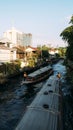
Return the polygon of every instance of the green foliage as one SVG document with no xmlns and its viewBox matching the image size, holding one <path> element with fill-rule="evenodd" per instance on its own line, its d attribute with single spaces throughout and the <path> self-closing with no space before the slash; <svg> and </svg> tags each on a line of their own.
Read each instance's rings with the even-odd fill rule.
<svg viewBox="0 0 73 130">
<path fill-rule="evenodd" d="M 39 45 L 37 48 L 40 50 L 47 50 L 48 52 L 49 49 L 50 48 L 45 45 L 41 46 Z"/>
<path fill-rule="evenodd" d="M 65 57 L 66 56 L 66 52 L 67 48 L 61 47 L 59 48 L 58 49 L 60 57 Z"/>
<path fill-rule="evenodd" d="M 42 50 L 47 51 L 50 49 L 45 45 L 43 45 L 42 48 Z"/>
<path fill-rule="evenodd" d="M 59 58 L 60 56 L 57 52 L 55 55 L 56 58 Z"/>
<path fill-rule="evenodd" d="M 49 58 L 49 48 L 45 45 L 41 46 L 38 47 L 38 48 L 40 51 L 39 58 L 42 58 L 43 60 Z"/>
<path fill-rule="evenodd" d="M 15 60 L 13 63 L 18 65 L 20 68 L 21 64 L 21 61 L 19 60 Z"/>
<path fill-rule="evenodd" d="M 66 76 L 68 77 L 66 77 L 73 85 L 73 71 L 71 70 L 69 69 L 71 68 L 67 68 L 67 71 Z"/>
<path fill-rule="evenodd" d="M 66 28 L 60 35 L 64 41 L 65 41 L 69 44 L 68 45 L 66 53 L 66 57 L 71 60 L 73 60 L 73 17 L 72 15 L 70 22 L 68 22 L 72 24 L 72 25 Z"/>
<path fill-rule="evenodd" d="M 73 14 L 69 23 L 73 24 Z"/>
<path fill-rule="evenodd" d="M 65 40 L 69 45 L 72 44 L 73 44 L 73 25 L 71 26 L 66 28 L 60 35 L 64 41 Z"/>
<path fill-rule="evenodd" d="M 6 65 L 6 71 L 5 69 L 6 73 L 7 74 L 11 74 L 18 73 L 20 68 L 20 63 L 13 62 L 11 63 L 6 63 L 5 67 Z"/>
<path fill-rule="evenodd" d="M 73 45 L 72 47 L 70 46 L 69 46 L 66 52 L 66 55 L 67 59 L 71 60 L 72 62 L 73 60 Z"/>
<path fill-rule="evenodd" d="M 28 66 L 30 67 L 34 67 L 35 65 L 35 61 L 36 60 L 32 59 L 28 61 Z"/>
<path fill-rule="evenodd" d="M 42 58 L 49 58 L 49 54 L 47 50 L 42 50 Z"/>
</svg>

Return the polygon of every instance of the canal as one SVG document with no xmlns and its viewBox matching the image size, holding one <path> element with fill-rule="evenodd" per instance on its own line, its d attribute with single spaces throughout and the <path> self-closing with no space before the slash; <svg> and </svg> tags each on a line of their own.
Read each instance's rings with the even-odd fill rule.
<svg viewBox="0 0 73 130">
<path fill-rule="evenodd" d="M 53 66 L 54 70 L 54 73 L 56 76 L 57 72 L 60 72 L 61 76 L 62 74 L 61 81 L 62 87 L 61 90 L 62 88 L 63 98 L 63 130 L 73 130 L 73 88 L 69 80 L 67 79 L 66 74 L 66 67 L 64 66 L 62 61 L 60 61 L 60 62 L 56 64 Z"/>
<path fill-rule="evenodd" d="M 44 82 L 41 83 L 34 86 L 30 86 L 32 87 L 30 88 L 24 85 L 21 85 L 23 81 L 24 80 L 22 76 L 18 77 L 16 79 L 12 79 L 10 83 L 7 84 L 2 87 L 0 85 L 0 130 L 14 130 L 15 127 L 23 115 L 26 109 L 26 105 L 27 107 L 34 99 L 38 91 L 40 91 L 41 88 L 44 83 Z M 71 89 L 71 85 L 69 81 L 67 80 L 66 79 L 66 68 L 63 64 L 63 61 L 58 62 L 57 64 L 53 65 L 54 73 L 55 76 L 58 72 L 60 72 L 62 76 L 61 77 L 62 84 L 63 100 L 63 111 L 64 115 L 63 113 L 64 130 L 73 130 L 73 122 L 72 124 L 73 120 L 73 98 Z"/>
</svg>

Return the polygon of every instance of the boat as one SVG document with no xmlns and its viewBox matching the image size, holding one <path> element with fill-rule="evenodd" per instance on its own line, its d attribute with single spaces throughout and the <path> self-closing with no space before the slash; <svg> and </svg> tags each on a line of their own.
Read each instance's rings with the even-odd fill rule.
<svg viewBox="0 0 73 130">
<path fill-rule="evenodd" d="M 31 73 L 28 75 L 24 74 L 24 84 L 28 85 L 35 84 L 36 84 L 46 79 L 51 75 L 53 74 L 53 68 L 49 65 L 50 66 L 43 67 L 37 70 L 32 73 Z"/>
<path fill-rule="evenodd" d="M 38 130 L 36 129 L 41 130 L 63 130 L 63 104 L 62 99 L 63 99 L 62 95 L 62 91 L 60 86 L 59 85 L 58 79 L 56 75 L 52 75 L 54 76 L 49 77 L 47 81 L 45 82 L 40 91 L 36 96 L 30 105 L 28 106 L 27 107 L 22 119 L 21 120 L 15 129 L 16 130 Z M 26 125 L 27 124 L 29 125 Z"/>
</svg>

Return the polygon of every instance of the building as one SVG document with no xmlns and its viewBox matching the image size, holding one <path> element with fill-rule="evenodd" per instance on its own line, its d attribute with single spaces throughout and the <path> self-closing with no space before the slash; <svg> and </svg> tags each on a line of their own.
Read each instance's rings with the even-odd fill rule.
<svg viewBox="0 0 73 130">
<path fill-rule="evenodd" d="M 58 49 L 51 48 L 49 51 L 49 54 L 54 55 L 59 53 L 58 50 Z"/>
<path fill-rule="evenodd" d="M 50 58 L 55 58 L 56 54 L 59 54 L 58 49 L 52 48 L 49 50 Z"/>
<path fill-rule="evenodd" d="M 4 33 L 4 37 L 7 38 L 12 42 L 14 48 L 14 46 L 17 46 L 19 45 L 24 46 L 31 46 L 32 42 L 32 34 L 28 33 L 28 34 L 21 32 L 17 30 L 13 27 L 12 28 L 12 29 L 5 32 Z"/>
<path fill-rule="evenodd" d="M 7 38 L 1 38 L 0 41 L 0 62 L 9 62 L 15 60 L 16 60 L 16 49 L 12 48 L 12 44 L 10 40 Z"/>
<path fill-rule="evenodd" d="M 23 33 L 23 40 L 22 45 L 25 46 L 31 46 L 32 44 L 32 34 L 30 33 L 27 34 Z"/>
<path fill-rule="evenodd" d="M 12 48 L 12 44 L 10 40 L 8 38 L 2 37 L 4 38 L 0 38 L 0 45 L 3 45 L 7 47 Z"/>
<path fill-rule="evenodd" d="M 12 49 L 11 49 L 8 47 L 1 45 L 0 46 L 0 62 L 9 62 L 15 60 L 16 60 L 16 51 Z"/>
</svg>

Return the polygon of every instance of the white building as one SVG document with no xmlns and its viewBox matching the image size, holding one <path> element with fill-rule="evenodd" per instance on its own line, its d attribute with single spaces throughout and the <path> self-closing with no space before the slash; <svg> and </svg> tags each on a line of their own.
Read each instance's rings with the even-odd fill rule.
<svg viewBox="0 0 73 130">
<path fill-rule="evenodd" d="M 16 49 L 12 48 L 12 44 L 10 40 L 7 38 L 1 38 L 0 41 L 0 62 L 8 62 L 14 60 L 16 60 Z"/>
<path fill-rule="evenodd" d="M 16 50 L 11 49 L 8 47 L 1 45 L 0 46 L 0 62 L 9 62 L 13 60 L 16 60 Z"/>
<path fill-rule="evenodd" d="M 32 34 L 28 33 L 29 34 L 26 34 L 17 30 L 13 27 L 12 28 L 12 29 L 5 32 L 4 33 L 4 37 L 8 38 L 10 41 L 11 39 L 11 41 L 13 44 L 13 46 L 19 46 L 17 45 L 27 46 L 31 46 L 32 42 Z"/>
</svg>

